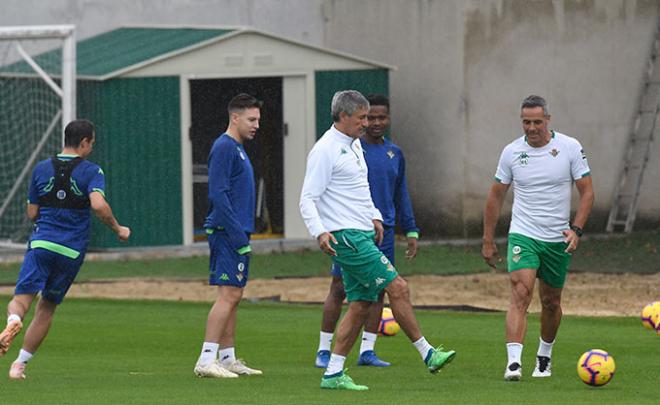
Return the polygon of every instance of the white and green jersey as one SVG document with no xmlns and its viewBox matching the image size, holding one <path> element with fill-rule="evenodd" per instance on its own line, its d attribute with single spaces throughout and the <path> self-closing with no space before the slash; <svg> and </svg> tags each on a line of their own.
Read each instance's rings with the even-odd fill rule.
<svg viewBox="0 0 660 405">
<path fill-rule="evenodd" d="M 587 158 L 581 145 L 576 139 L 553 131 L 551 139 L 547 145 L 537 148 L 528 144 L 524 135 L 505 147 L 501 155 L 494 180 L 504 184 L 513 184 L 514 198 L 511 223 L 509 232 L 520 234 L 543 241 L 552 242 L 563 241 L 562 231 L 569 228 L 572 182 L 590 174 Z"/>
<path fill-rule="evenodd" d="M 382 221 L 382 215 L 373 203 L 368 182 L 368 169 L 360 141 L 341 133 L 333 125 L 316 143 L 308 155 L 306 172 L 300 199 L 300 208 L 302 217 L 309 231 L 314 237 L 318 237 L 321 233 L 349 229 L 369 231 L 375 229 L 372 220 Z"/>
</svg>

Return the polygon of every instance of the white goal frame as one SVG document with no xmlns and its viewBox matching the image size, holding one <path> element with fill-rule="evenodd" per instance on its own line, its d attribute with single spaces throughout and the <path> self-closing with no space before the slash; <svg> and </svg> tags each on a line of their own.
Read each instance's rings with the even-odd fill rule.
<svg viewBox="0 0 660 405">
<path fill-rule="evenodd" d="M 34 164 L 45 142 L 55 128 L 57 121 L 61 118 L 62 145 L 64 145 L 64 127 L 76 117 L 76 48 L 75 25 L 45 25 L 43 26 L 26 26 L 0 27 L 0 41 L 14 41 L 14 46 L 22 58 L 32 69 L 61 99 L 61 110 L 53 119 L 47 131 L 42 135 L 41 140 L 35 147 L 9 192 L 2 196 L 0 202 L 0 218 L 4 215 L 5 211 L 19 190 L 20 186 Z M 20 45 L 20 40 L 38 40 L 41 39 L 62 39 L 61 82 L 61 87 L 48 75 Z M 17 244 L 10 241 L 0 241 L 0 247 L 8 247 L 12 248 L 19 247 L 24 248 L 24 244 Z"/>
</svg>

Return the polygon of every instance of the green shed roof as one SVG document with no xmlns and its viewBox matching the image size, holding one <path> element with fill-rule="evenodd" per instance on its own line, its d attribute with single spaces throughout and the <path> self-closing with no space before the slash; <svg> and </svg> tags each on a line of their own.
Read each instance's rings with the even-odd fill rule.
<svg viewBox="0 0 660 405">
<path fill-rule="evenodd" d="M 101 77 L 143 62 L 232 33 L 234 29 L 161 28 L 160 28 L 120 28 L 77 42 L 77 76 Z M 47 72 L 53 75 L 59 75 L 61 68 L 61 51 L 50 51 L 37 56 L 33 59 Z M 4 73 L 33 74 L 32 69 L 24 62 L 17 62 L 0 69 Z"/>
</svg>

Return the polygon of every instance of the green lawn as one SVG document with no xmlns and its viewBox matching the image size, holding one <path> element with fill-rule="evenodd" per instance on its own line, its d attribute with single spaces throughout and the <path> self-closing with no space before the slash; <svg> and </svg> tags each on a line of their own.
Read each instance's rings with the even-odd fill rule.
<svg viewBox="0 0 660 405">
<path fill-rule="evenodd" d="M 584 240 L 572 259 L 571 271 L 656 273 L 660 271 L 660 232 L 639 232 L 623 238 Z M 78 281 L 103 278 L 136 277 L 208 278 L 208 257 L 203 257 L 150 260 L 113 261 L 86 261 L 78 277 Z M 405 261 L 402 247 L 397 248 L 397 269 L 402 275 L 421 274 L 466 274 L 491 271 L 483 262 L 480 255 L 480 246 L 455 246 L 435 245 L 421 247 L 418 257 L 413 261 Z M 260 255 L 253 255 L 250 270 L 250 278 L 298 277 L 328 275 L 330 259 L 318 251 L 306 251 Z M 20 264 L 0 265 L 0 283 L 9 284 L 15 282 Z M 505 255 L 506 249 L 502 244 L 499 251 Z"/>
<path fill-rule="evenodd" d="M 418 316 L 429 342 L 458 350 L 457 359 L 437 376 L 429 374 L 412 346 L 402 334 L 392 338 L 380 338 L 376 346 L 382 358 L 394 362 L 390 369 L 355 367 L 356 352 L 350 354 L 347 364 L 355 381 L 370 386 L 370 391 L 361 393 L 328 391 L 318 388 L 322 371 L 312 365 L 318 338 L 318 326 L 321 314 L 321 306 L 299 306 L 270 303 L 241 303 L 237 336 L 237 354 L 253 366 L 264 370 L 265 375 L 228 380 L 197 379 L 191 372 L 202 343 L 203 329 L 209 305 L 189 303 L 68 299 L 58 311 L 51 334 L 29 365 L 27 381 L 17 382 L 0 377 L 0 402 L 22 404 L 192 404 L 215 403 L 246 404 L 330 404 L 351 401 L 361 404 L 403 403 L 496 404 L 528 403 L 565 404 L 601 403 L 622 404 L 658 403 L 658 336 L 644 329 L 637 318 L 615 318 L 565 317 L 554 352 L 552 378 L 539 380 L 530 378 L 538 337 L 538 317 L 531 315 L 523 361 L 523 380 L 518 383 L 505 383 L 502 378 L 506 357 L 503 339 L 503 313 L 489 314 L 419 311 Z M 591 347 L 609 350 L 617 362 L 617 373 L 609 385 L 599 388 L 588 387 L 578 380 L 575 369 L 580 354 Z M 6 357 L 0 359 L 0 371 L 5 374 L 20 345 L 14 345 Z M 0 307 L 5 307 L 8 297 L 0 297 Z"/>
</svg>

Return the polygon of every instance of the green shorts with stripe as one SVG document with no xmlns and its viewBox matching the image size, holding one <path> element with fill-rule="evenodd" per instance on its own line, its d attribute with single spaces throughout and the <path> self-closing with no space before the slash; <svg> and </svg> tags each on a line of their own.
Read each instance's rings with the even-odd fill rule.
<svg viewBox="0 0 660 405">
<path fill-rule="evenodd" d="M 564 242 L 546 242 L 531 238 L 520 234 L 510 233 L 508 239 L 507 257 L 508 265 L 508 271 L 510 272 L 522 269 L 537 269 L 537 278 L 542 279 L 545 283 L 554 288 L 561 288 L 564 286 L 570 263 L 571 254 L 564 252 L 568 245 Z"/>
<path fill-rule="evenodd" d="M 330 243 L 338 254 L 331 259 L 342 268 L 344 286 L 348 302 L 359 301 L 365 301 L 376 302 L 380 293 L 398 276 L 397 271 L 384 254 L 379 250 L 374 241 L 375 232 L 349 229 L 332 232 L 338 244 Z"/>
</svg>

